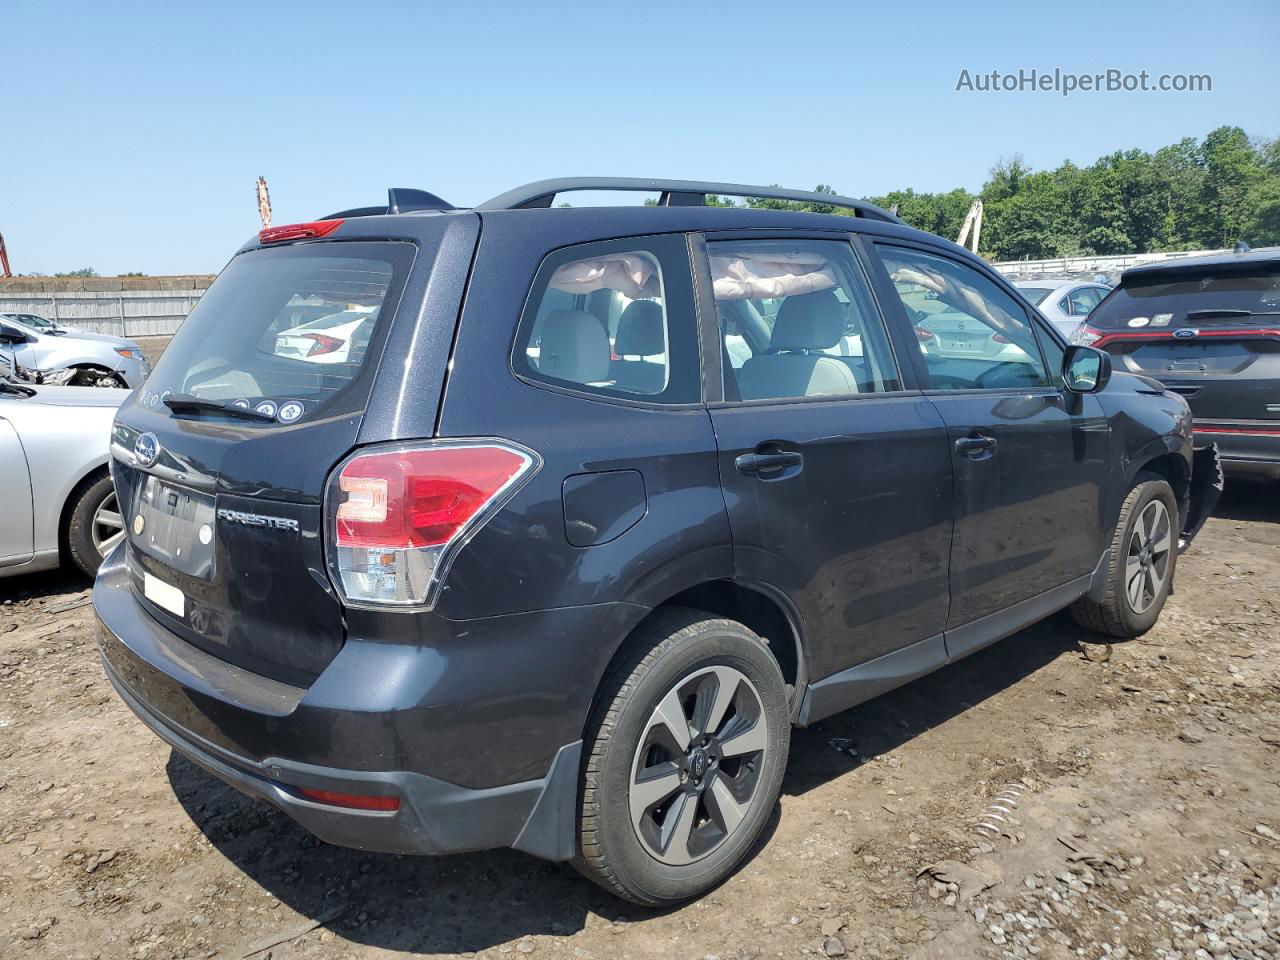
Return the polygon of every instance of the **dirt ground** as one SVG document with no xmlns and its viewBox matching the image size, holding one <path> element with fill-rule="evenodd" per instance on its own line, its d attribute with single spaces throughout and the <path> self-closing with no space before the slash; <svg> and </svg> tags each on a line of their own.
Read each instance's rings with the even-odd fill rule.
<svg viewBox="0 0 1280 960">
<path fill-rule="evenodd" d="M 1156 629 L 1140 640 L 1105 647 L 1060 615 L 919 682 L 796 734 L 783 798 L 764 843 L 730 881 L 698 902 L 668 912 L 649 912 L 615 901 L 565 866 L 546 864 L 511 851 L 426 860 L 362 854 L 319 844 L 281 814 L 248 801 L 180 758 L 144 729 L 109 689 L 96 654 L 87 583 L 65 574 L 0 582 L 0 956 L 96 958 L 368 958 L 402 954 L 598 958 L 971 958 L 1280 957 L 1280 501 L 1276 487 L 1232 487 L 1196 545 L 1179 563 L 1177 589 Z"/>
</svg>

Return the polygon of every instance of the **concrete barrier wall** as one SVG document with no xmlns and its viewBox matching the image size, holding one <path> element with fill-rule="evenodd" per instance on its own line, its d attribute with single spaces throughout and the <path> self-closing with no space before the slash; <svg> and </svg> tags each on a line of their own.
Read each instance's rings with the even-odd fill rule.
<svg viewBox="0 0 1280 960">
<path fill-rule="evenodd" d="M 1228 253 L 1227 249 L 1176 252 L 1087 256 L 1083 257 L 997 262 L 993 264 L 994 268 L 1012 280 L 1072 277 L 1090 281 L 1097 274 L 1105 274 L 1110 281 L 1115 281 L 1123 270 L 1135 265 L 1181 258 Z"/>
<path fill-rule="evenodd" d="M 105 278 L 17 278 L 0 281 L 0 313 L 33 313 L 87 331 L 132 338 L 173 334 L 212 281 L 212 276 Z"/>
</svg>

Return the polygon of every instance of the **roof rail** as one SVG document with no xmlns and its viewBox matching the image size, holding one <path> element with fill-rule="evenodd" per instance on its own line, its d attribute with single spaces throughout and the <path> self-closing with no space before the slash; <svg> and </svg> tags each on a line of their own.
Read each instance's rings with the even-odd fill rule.
<svg viewBox="0 0 1280 960">
<path fill-rule="evenodd" d="M 411 188 L 388 188 L 388 205 L 353 208 L 328 215 L 322 219 L 356 218 L 361 217 L 404 213 L 423 210 L 438 210 L 445 211 L 456 209 L 441 198 L 429 192 Z"/>
<path fill-rule="evenodd" d="M 495 210 L 541 208 L 550 207 L 558 194 L 579 191 L 635 191 L 660 193 L 658 206 L 702 206 L 707 195 L 761 198 L 816 203 L 853 210 L 857 216 L 894 223 L 904 223 L 899 217 L 866 201 L 830 194 L 781 188 L 725 183 L 637 178 L 577 177 L 537 181 L 508 191 L 478 205 L 476 210 Z"/>
</svg>

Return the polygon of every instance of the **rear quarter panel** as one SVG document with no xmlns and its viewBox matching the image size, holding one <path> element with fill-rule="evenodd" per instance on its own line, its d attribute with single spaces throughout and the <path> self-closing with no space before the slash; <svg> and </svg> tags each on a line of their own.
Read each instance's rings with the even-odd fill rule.
<svg viewBox="0 0 1280 960">
<path fill-rule="evenodd" d="M 450 618 L 473 618 L 587 604 L 622 602 L 643 606 L 656 604 L 696 582 L 733 574 L 730 534 L 716 463 L 715 440 L 709 415 L 701 404 L 663 407 L 601 401 L 524 382 L 512 374 L 510 358 L 516 326 L 537 269 L 546 253 L 561 246 L 608 238 L 609 230 L 599 222 L 573 217 L 550 243 L 536 217 L 517 212 L 487 216 L 457 336 L 439 424 L 440 436 L 501 436 L 535 449 L 545 461 L 540 472 L 463 550 L 451 569 L 438 609 Z M 645 499 L 641 519 L 619 536 L 594 546 L 574 547 L 566 533 L 563 501 L 565 480 L 576 475 L 627 469 L 642 474 Z"/>
</svg>

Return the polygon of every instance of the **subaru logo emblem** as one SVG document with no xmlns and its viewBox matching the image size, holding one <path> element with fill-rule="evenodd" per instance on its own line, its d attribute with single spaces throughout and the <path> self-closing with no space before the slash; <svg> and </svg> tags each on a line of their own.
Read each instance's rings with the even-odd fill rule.
<svg viewBox="0 0 1280 960">
<path fill-rule="evenodd" d="M 139 435 L 135 441 L 133 448 L 133 455 L 136 464 L 144 467 L 153 465 L 158 459 L 160 452 L 160 445 L 157 437 L 152 433 L 147 432 Z"/>
<path fill-rule="evenodd" d="M 1199 330 L 1195 328 L 1181 328 L 1172 332 L 1174 337 L 1182 339 L 1188 339 L 1198 336 Z"/>
</svg>

